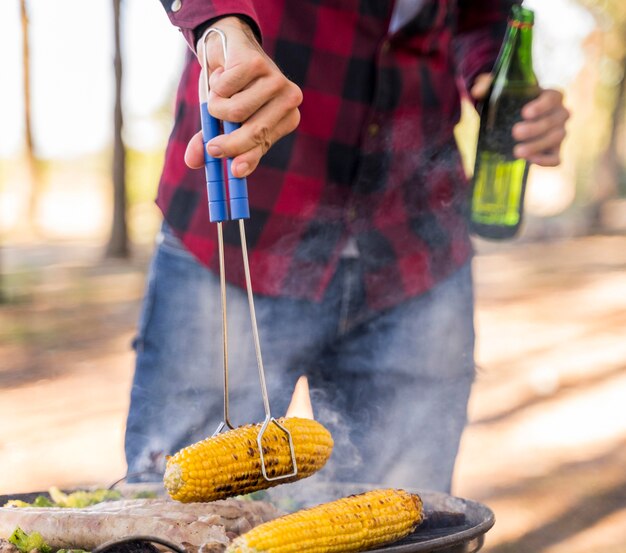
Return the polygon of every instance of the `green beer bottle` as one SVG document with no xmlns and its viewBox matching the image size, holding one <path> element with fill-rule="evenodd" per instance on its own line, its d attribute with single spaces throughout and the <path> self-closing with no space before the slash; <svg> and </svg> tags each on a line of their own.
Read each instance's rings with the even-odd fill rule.
<svg viewBox="0 0 626 553">
<path fill-rule="evenodd" d="M 510 238 L 517 233 L 522 220 L 525 189 L 529 168 L 529 162 L 513 157 L 514 141 L 512 137 L 512 126 L 521 119 L 520 110 L 529 101 L 539 95 L 540 89 L 533 69 L 532 58 L 532 29 L 534 14 L 531 10 L 514 5 L 505 38 L 493 70 L 494 78 L 482 108 L 477 150 L 473 180 L 470 229 L 473 233 L 486 238 L 497 239 Z"/>
</svg>

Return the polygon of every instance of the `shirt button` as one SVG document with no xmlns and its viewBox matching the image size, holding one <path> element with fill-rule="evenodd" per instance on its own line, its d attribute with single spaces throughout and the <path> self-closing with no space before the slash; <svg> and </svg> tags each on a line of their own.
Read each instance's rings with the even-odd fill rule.
<svg viewBox="0 0 626 553">
<path fill-rule="evenodd" d="M 171 5 L 171 11 L 173 12 L 177 12 L 181 9 L 182 5 L 182 0 L 174 0 Z"/>
<path fill-rule="evenodd" d="M 386 40 L 382 43 L 381 48 L 381 52 L 385 53 L 389 51 L 390 47 L 390 44 L 388 40 Z"/>
<path fill-rule="evenodd" d="M 368 132 L 371 137 L 375 137 L 378 133 L 380 129 L 379 125 L 375 123 L 373 123 L 368 126 Z"/>
<path fill-rule="evenodd" d="M 354 207 L 350 207 L 347 211 L 347 218 L 349 222 L 354 222 L 356 219 L 356 210 Z"/>
</svg>

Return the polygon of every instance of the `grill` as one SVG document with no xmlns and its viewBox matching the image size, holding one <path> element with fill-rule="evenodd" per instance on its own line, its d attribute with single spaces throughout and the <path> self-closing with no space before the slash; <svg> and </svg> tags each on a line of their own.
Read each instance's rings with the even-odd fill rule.
<svg viewBox="0 0 626 553">
<path fill-rule="evenodd" d="M 475 553 L 482 548 L 485 535 L 494 524 L 495 520 L 493 512 L 486 506 L 480 503 L 442 493 L 410 489 L 406 490 L 420 494 L 424 504 L 424 522 L 411 534 L 402 540 L 389 545 L 369 551 L 380 553 L 424 553 L 428 552 L 447 553 Z M 370 490 L 382 486 L 345 483 L 323 482 L 314 477 L 284 486 L 279 486 L 266 491 L 268 500 L 287 510 L 295 510 Z M 145 539 L 143 548 L 137 543 L 131 543 L 131 547 L 119 545 L 112 547 L 99 546 L 98 551 L 109 553 L 125 551 L 145 552 L 156 551 L 153 546 L 146 544 L 150 537 L 141 537 L 140 542 Z M 124 491 L 162 491 L 164 487 L 160 484 L 128 484 L 123 487 Z M 0 496 L 0 506 L 10 499 L 21 499 L 31 502 L 39 493 Z M 178 544 L 171 544 L 173 551 L 184 551 L 183 547 Z M 130 535 L 126 541 L 134 541 Z M 168 546 L 162 540 L 156 542 Z"/>
</svg>

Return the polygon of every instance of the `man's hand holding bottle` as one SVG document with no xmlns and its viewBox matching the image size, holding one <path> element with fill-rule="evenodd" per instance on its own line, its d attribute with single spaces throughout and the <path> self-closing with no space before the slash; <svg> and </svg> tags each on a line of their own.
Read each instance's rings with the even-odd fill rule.
<svg viewBox="0 0 626 553">
<path fill-rule="evenodd" d="M 538 97 L 525 105 L 521 112 L 522 120 L 514 125 L 512 132 L 514 140 L 518 143 L 512 151 L 516 157 L 525 159 L 532 163 L 546 167 L 551 167 L 559 165 L 561 161 L 560 154 L 561 145 L 566 135 L 565 125 L 570 115 L 563 103 L 563 95 L 560 91 L 551 89 L 543 89 Z M 475 83 L 470 92 L 473 99 L 477 101 L 483 100 L 487 94 L 493 78 L 492 74 L 481 74 L 476 78 Z"/>
</svg>

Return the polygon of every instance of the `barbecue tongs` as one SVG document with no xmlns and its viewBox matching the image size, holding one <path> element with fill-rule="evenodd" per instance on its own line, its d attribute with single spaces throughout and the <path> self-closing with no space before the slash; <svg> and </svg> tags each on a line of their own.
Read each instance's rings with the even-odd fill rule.
<svg viewBox="0 0 626 553">
<path fill-rule="evenodd" d="M 226 36 L 219 28 L 208 28 L 197 43 L 197 54 L 201 67 L 199 82 L 199 97 L 204 150 L 205 171 L 207 185 L 210 221 L 217 223 L 222 319 L 223 352 L 224 404 L 224 419 L 213 434 L 216 435 L 225 430 L 234 428 L 229 419 L 228 366 L 228 342 L 224 251 L 222 223 L 228 220 L 238 220 L 243 258 L 243 262 L 254 344 L 265 414 L 265 418 L 258 435 L 257 442 L 260 454 L 262 473 L 267 481 L 289 478 L 297 474 L 297 468 L 293 442 L 291 433 L 271 415 L 260 345 L 250 276 L 244 220 L 250 217 L 246 179 L 233 177 L 231 170 L 232 159 L 226 159 L 226 180 L 221 159 L 211 157 L 208 153 L 206 147 L 207 142 L 221 133 L 221 126 L 226 134 L 239 128 L 240 124 L 223 121 L 221 125 L 219 120 L 210 115 L 208 110 L 209 88 L 208 79 L 207 44 L 210 33 L 216 33 L 221 39 L 225 64 L 227 55 Z M 292 472 L 272 477 L 268 477 L 262 443 L 262 438 L 269 424 L 274 424 L 287 435 L 288 439 L 292 464 Z M 228 187 L 228 204 L 226 192 Z"/>
</svg>

